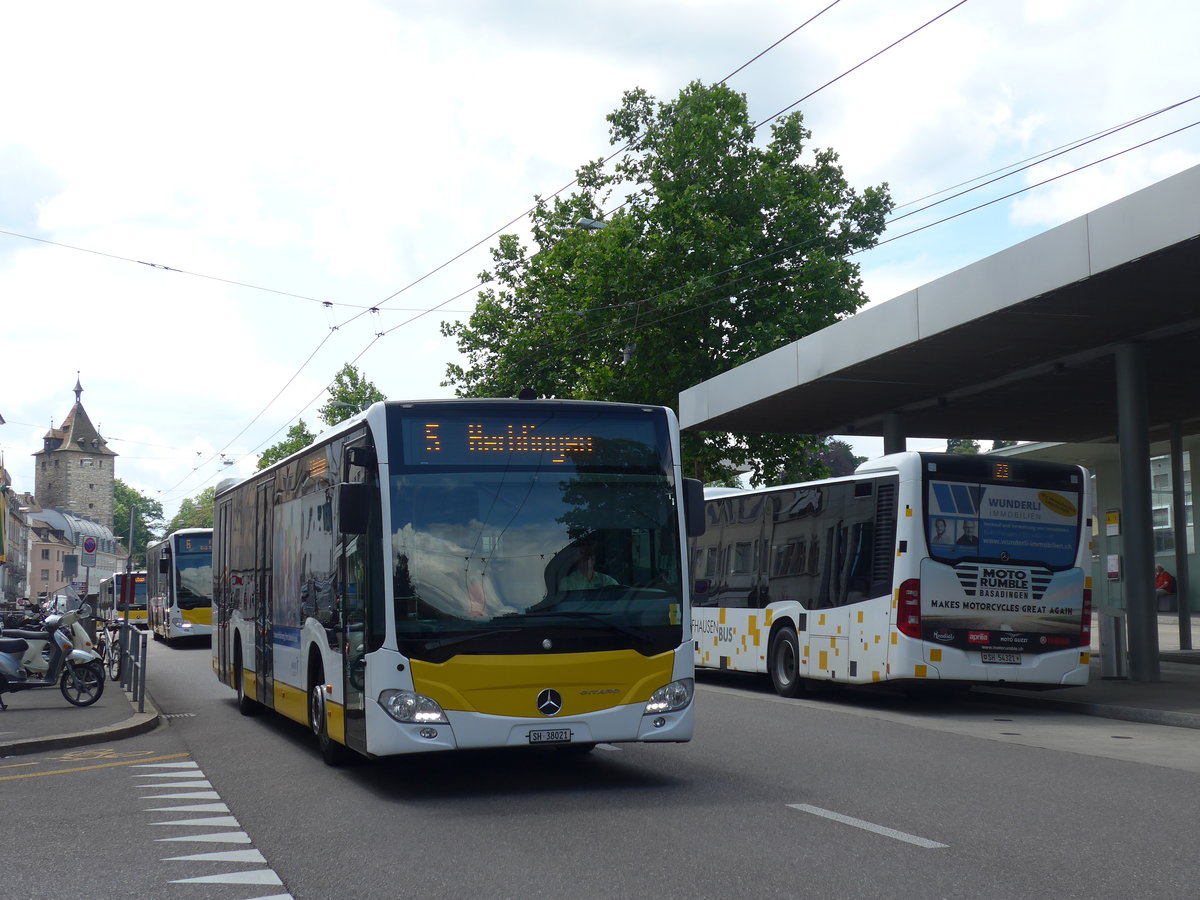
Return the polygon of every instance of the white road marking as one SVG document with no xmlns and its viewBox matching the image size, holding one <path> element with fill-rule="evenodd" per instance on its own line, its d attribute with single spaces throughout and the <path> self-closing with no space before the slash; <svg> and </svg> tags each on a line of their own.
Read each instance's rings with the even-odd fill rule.
<svg viewBox="0 0 1200 900">
<path fill-rule="evenodd" d="M 181 769 L 185 768 L 194 769 L 199 769 L 198 763 L 194 761 L 187 761 L 185 762 L 164 763 L 144 764 L 138 764 L 130 767 L 133 768 L 176 768 Z"/>
<path fill-rule="evenodd" d="M 206 780 L 198 781 L 184 781 L 162 782 L 148 783 L 140 785 L 139 788 L 157 790 L 171 788 L 185 788 L 194 789 L 211 788 L 212 786 L 210 782 Z"/>
<path fill-rule="evenodd" d="M 193 854 L 163 858 L 163 861 L 198 861 L 221 862 L 263 863 L 267 861 L 257 849 L 248 850 L 223 851 Z"/>
<path fill-rule="evenodd" d="M 170 883 L 242 884 L 282 885 L 282 881 L 272 869 L 264 869 L 251 871 L 221 874 L 174 880 Z"/>
<path fill-rule="evenodd" d="M 192 812 L 223 812 L 227 813 L 230 811 L 227 805 L 222 802 L 215 803 L 193 804 L 148 808 L 144 811 Z"/>
<path fill-rule="evenodd" d="M 140 787 L 155 790 L 166 788 L 212 788 L 211 784 L 195 762 L 158 765 L 146 764 L 138 768 L 172 768 L 176 771 L 135 774 L 134 779 L 161 778 L 185 778 L 189 781 L 141 782 Z M 140 799 L 165 800 L 180 799 L 211 800 L 216 802 L 179 804 L 146 808 L 146 812 L 193 813 L 197 812 L 230 813 L 229 809 L 215 790 L 197 790 L 184 792 L 146 795 Z M 281 885 L 282 881 L 272 868 L 236 872 L 227 872 L 173 880 L 169 883 L 184 884 Z M 267 860 L 256 848 L 197 853 L 167 857 L 163 861 L 215 863 L 266 864 Z M 245 831 L 235 830 L 215 833 L 196 834 L 156 839 L 156 842 L 187 842 L 217 844 L 251 844 L 251 839 Z M 214 815 L 149 823 L 154 826 L 240 828 L 237 819 L 231 815 Z M 295 900 L 289 893 L 260 897 L 255 900 Z M 194 770 L 187 772 L 177 771 L 184 768 Z"/>
<path fill-rule="evenodd" d="M 789 807 L 881 835 L 929 849 L 947 847 L 948 845 L 862 820 L 806 804 L 788 804 Z"/>
<path fill-rule="evenodd" d="M 221 796 L 215 791 L 194 791 L 192 792 L 185 792 L 147 795 L 143 795 L 139 799 L 161 800 L 164 799 L 202 799 L 219 800 Z"/>
<path fill-rule="evenodd" d="M 216 816 L 214 817 L 208 817 L 176 820 L 172 821 L 149 823 L 153 826 L 204 826 L 239 827 L 239 824 L 234 816 Z"/>
<path fill-rule="evenodd" d="M 214 833 L 155 839 L 159 842 L 185 842 L 190 841 L 216 843 L 237 843 L 246 844 L 251 843 L 249 836 L 243 831 Z"/>
</svg>

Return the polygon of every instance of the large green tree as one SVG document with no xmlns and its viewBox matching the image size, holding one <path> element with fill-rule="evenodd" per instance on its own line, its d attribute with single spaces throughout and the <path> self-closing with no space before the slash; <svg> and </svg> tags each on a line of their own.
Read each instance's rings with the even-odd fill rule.
<svg viewBox="0 0 1200 900">
<path fill-rule="evenodd" d="M 965 454 L 978 454 L 980 451 L 980 446 L 978 442 L 972 439 L 948 439 L 946 453 Z"/>
<path fill-rule="evenodd" d="M 144 566 L 145 548 L 148 542 L 157 536 L 163 524 L 164 513 L 161 503 L 134 489 L 118 478 L 114 480 L 114 508 L 112 528 L 113 533 L 124 546 L 129 549 L 136 567 Z M 130 539 L 130 513 L 133 509 L 133 535 Z"/>
<path fill-rule="evenodd" d="M 213 509 L 216 486 L 209 486 L 194 498 L 186 498 L 182 502 L 179 510 L 167 525 L 165 531 L 169 533 L 184 528 L 209 528 L 213 526 L 214 516 Z"/>
<path fill-rule="evenodd" d="M 329 389 L 330 398 L 318 411 L 318 415 L 327 426 L 331 426 L 369 407 L 372 403 L 386 399 L 384 395 L 351 364 L 347 363 L 335 376 L 333 385 Z"/>
<path fill-rule="evenodd" d="M 354 366 L 348 362 L 335 374 L 333 383 L 329 389 L 330 399 L 317 411 L 320 419 L 327 426 L 332 426 L 369 407 L 372 403 L 386 399 L 385 395 Z M 316 439 L 302 418 L 289 429 L 283 440 L 265 450 L 258 460 L 257 469 L 262 469 L 308 446 Z"/>
<path fill-rule="evenodd" d="M 454 337 L 465 362 L 448 366 L 446 382 L 462 396 L 512 396 L 527 387 L 544 396 L 654 403 L 676 407 L 679 391 L 822 328 L 855 311 L 865 302 L 858 267 L 849 256 L 876 243 L 892 204 L 885 185 L 856 192 L 848 184 L 833 150 L 808 150 L 809 134 L 798 111 L 773 123 L 770 138 L 761 144 L 744 96 L 724 86 L 696 83 L 685 88 L 673 102 L 659 103 L 642 89 L 627 92 L 620 107 L 608 116 L 611 142 L 623 147 L 612 168 L 595 161 L 579 168 L 577 192 L 548 201 L 538 197 L 531 216 L 532 252 L 514 235 L 503 235 L 492 252 L 494 264 L 469 322 L 443 323 L 443 334 Z M 810 435 L 685 434 L 684 453 L 691 473 L 708 482 L 725 479 L 741 465 L 749 467 L 755 485 L 782 473 L 821 474 L 825 470 L 815 456 L 823 443 Z M 613 202 L 620 204 L 599 230 L 594 223 Z"/>
<path fill-rule="evenodd" d="M 267 448 L 260 457 L 256 468 L 260 470 L 308 446 L 313 442 L 315 435 L 309 431 L 307 426 L 303 419 L 300 420 L 288 430 L 283 440 Z"/>
</svg>

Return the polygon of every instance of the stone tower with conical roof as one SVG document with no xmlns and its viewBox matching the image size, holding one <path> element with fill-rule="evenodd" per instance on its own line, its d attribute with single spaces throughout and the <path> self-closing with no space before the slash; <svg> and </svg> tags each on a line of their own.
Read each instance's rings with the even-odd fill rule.
<svg viewBox="0 0 1200 900">
<path fill-rule="evenodd" d="M 114 465 L 117 454 L 111 450 L 90 420 L 81 403 L 82 385 L 77 377 L 74 405 L 58 428 L 51 427 L 44 437 L 44 448 L 35 454 L 35 498 L 43 508 L 54 508 L 92 519 L 111 529 L 114 503 Z"/>
</svg>

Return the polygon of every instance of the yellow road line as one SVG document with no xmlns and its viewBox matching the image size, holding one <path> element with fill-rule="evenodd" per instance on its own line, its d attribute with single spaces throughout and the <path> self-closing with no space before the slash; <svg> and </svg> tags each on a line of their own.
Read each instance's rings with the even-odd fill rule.
<svg viewBox="0 0 1200 900">
<path fill-rule="evenodd" d="M 39 765 L 39 763 L 21 763 L 17 764 L 0 765 L 0 769 L 9 768 L 14 768 L 34 766 Z"/>
<path fill-rule="evenodd" d="M 190 756 L 190 753 L 178 753 L 169 755 L 147 758 L 140 758 L 80 767 L 14 775 L 0 776 L 0 781 L 23 779 L 52 775 L 73 773 L 111 767 L 136 765 Z"/>
</svg>

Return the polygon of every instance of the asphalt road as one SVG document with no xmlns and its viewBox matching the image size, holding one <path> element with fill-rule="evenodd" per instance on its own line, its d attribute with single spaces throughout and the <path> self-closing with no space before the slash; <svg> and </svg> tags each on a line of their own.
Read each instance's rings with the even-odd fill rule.
<svg viewBox="0 0 1200 900">
<path fill-rule="evenodd" d="M 240 717 L 231 691 L 214 680 L 208 647 L 176 648 L 151 646 L 149 692 L 169 724 L 147 735 L 103 745 L 0 760 L 0 790 L 7 819 L 22 823 L 7 839 L 2 894 L 15 898 L 104 897 L 237 898 L 746 897 L 1193 897 L 1197 880 L 1193 837 L 1200 786 L 1200 751 L 1194 731 L 1041 711 L 844 692 L 814 699 L 784 700 L 748 678 L 703 676 L 699 690 L 697 738 L 687 745 L 601 747 L 585 758 L 531 750 L 381 760 L 339 770 L 325 767 L 305 729 L 275 716 Z"/>
</svg>

